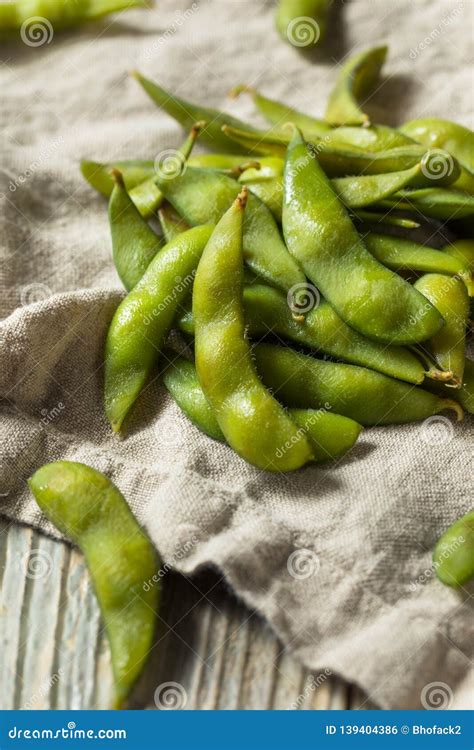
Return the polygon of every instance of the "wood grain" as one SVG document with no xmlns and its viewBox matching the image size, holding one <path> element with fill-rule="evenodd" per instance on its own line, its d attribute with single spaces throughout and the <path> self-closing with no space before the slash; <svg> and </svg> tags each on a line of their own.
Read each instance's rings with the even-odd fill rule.
<svg viewBox="0 0 474 750">
<path fill-rule="evenodd" d="M 189 709 L 343 709 L 364 705 L 364 695 L 336 679 L 312 675 L 288 654 L 263 620 L 236 600 L 220 577 L 211 572 L 189 579 L 169 573 L 164 579 L 162 604 L 155 642 L 146 670 L 130 700 L 130 708 L 155 708 L 169 705 Z M 0 671 L 0 709 L 103 709 L 111 706 L 113 688 L 110 655 L 98 607 L 81 553 L 67 545 L 50 539 L 31 529 L 0 519 L 0 640 L 2 660 Z"/>
</svg>

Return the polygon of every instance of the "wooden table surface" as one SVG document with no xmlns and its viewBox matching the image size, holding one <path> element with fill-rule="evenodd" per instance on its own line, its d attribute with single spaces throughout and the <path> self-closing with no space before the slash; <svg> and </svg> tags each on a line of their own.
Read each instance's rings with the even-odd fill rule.
<svg viewBox="0 0 474 750">
<path fill-rule="evenodd" d="M 288 654 L 263 620 L 236 600 L 219 575 L 207 573 L 188 579 L 171 573 L 165 577 L 157 638 L 146 669 L 130 700 L 130 708 L 245 709 L 327 709 L 372 708 L 358 690 L 332 677 L 313 675 Z M 110 655 L 98 607 L 81 553 L 66 544 L 52 540 L 29 528 L 12 523 L 0 517 L 0 631 L 2 663 L 0 670 L 0 709 L 102 709 L 110 707 L 113 690 Z"/>
</svg>

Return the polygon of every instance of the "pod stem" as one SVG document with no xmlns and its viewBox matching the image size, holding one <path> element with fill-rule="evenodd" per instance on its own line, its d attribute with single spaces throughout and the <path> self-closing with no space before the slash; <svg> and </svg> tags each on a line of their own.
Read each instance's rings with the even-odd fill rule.
<svg viewBox="0 0 474 750">
<path fill-rule="evenodd" d="M 110 171 L 110 175 L 111 175 L 116 185 L 120 185 L 119 186 L 124 188 L 126 186 L 125 185 L 122 173 L 119 169 L 113 167 Z"/>
<path fill-rule="evenodd" d="M 261 163 L 258 161 L 248 161 L 230 169 L 226 172 L 229 176 L 238 178 L 242 174 L 249 169 L 253 169 L 260 170 L 261 168 Z"/>
<path fill-rule="evenodd" d="M 232 99 L 238 98 L 241 93 L 248 93 L 254 96 L 256 92 L 254 88 L 246 84 L 240 84 L 230 89 L 228 96 Z"/>
<path fill-rule="evenodd" d="M 439 412 L 445 409 L 449 409 L 454 411 L 456 415 L 456 421 L 462 421 L 464 417 L 464 411 L 461 405 L 457 402 L 453 400 L 449 399 L 440 399 L 440 407 Z"/>
<path fill-rule="evenodd" d="M 425 376 L 433 380 L 444 383 L 452 387 L 460 387 L 460 384 L 457 386 L 458 380 L 454 375 L 452 371 L 444 371 L 431 367 L 425 371 Z"/>
<path fill-rule="evenodd" d="M 247 186 L 243 186 L 242 189 L 236 199 L 236 205 L 242 210 L 244 210 L 246 206 L 248 197 L 248 190 Z"/>
</svg>

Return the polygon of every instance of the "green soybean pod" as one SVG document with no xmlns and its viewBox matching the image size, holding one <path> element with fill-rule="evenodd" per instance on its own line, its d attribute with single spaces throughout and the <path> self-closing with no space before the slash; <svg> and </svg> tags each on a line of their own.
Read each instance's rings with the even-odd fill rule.
<svg viewBox="0 0 474 750">
<path fill-rule="evenodd" d="M 462 383 L 461 387 L 455 396 L 466 411 L 474 415 L 474 361 L 466 357 Z"/>
<path fill-rule="evenodd" d="M 245 261 L 251 269 L 269 283 L 286 291 L 298 284 L 305 284 L 306 278 L 297 263 L 288 252 L 270 210 L 255 195 L 249 195 L 245 216 L 243 245 Z M 236 198 L 242 186 L 236 181 L 224 174 L 209 170 L 188 167 L 184 173 L 171 180 L 158 180 L 158 185 L 180 216 L 193 226 L 208 223 L 217 223 Z"/>
<path fill-rule="evenodd" d="M 469 582 L 474 576 L 474 509 L 462 517 L 446 530 L 435 546 L 433 554 L 433 561 L 437 576 L 441 582 L 449 586 L 457 588 Z"/>
<path fill-rule="evenodd" d="M 131 160 L 119 161 L 111 163 L 102 163 L 93 161 L 81 160 L 80 167 L 82 175 L 95 190 L 107 198 L 111 196 L 115 183 L 112 174 L 113 168 L 121 172 L 127 191 L 129 191 L 133 188 L 151 177 L 155 174 L 154 165 L 154 161 L 144 160 Z"/>
<path fill-rule="evenodd" d="M 363 427 L 352 420 L 324 410 L 295 409 L 290 411 L 291 416 L 305 433 L 313 448 L 315 462 L 321 462 L 341 457 L 353 447 Z M 170 354 L 170 363 L 163 375 L 163 381 L 170 394 L 184 413 L 202 432 L 219 441 L 225 440 L 214 413 L 206 398 L 198 380 L 194 364 L 182 357 Z"/>
<path fill-rule="evenodd" d="M 157 582 L 158 560 L 153 547 L 133 516 L 122 494 L 108 478 L 96 470 L 84 464 L 67 461 L 60 461 L 42 466 L 27 482 L 40 508 L 48 519 L 71 541 L 80 547 L 85 557 L 105 624 L 111 650 L 115 687 L 115 707 L 120 708 L 142 670 L 152 647 L 160 596 L 160 587 Z"/>
<path fill-rule="evenodd" d="M 170 204 L 165 202 L 158 211 L 158 216 L 162 232 L 166 242 L 170 242 L 185 231 L 191 228 L 190 227 L 185 220 L 180 217 Z"/>
<path fill-rule="evenodd" d="M 375 233 L 366 233 L 363 238 L 368 249 L 379 262 L 394 270 L 408 270 L 426 273 L 434 273 L 460 276 L 468 282 L 472 279 L 468 264 L 464 260 L 449 254 L 403 238 Z"/>
<path fill-rule="evenodd" d="M 109 202 L 109 220 L 112 242 L 114 263 L 118 274 L 126 290 L 130 291 L 142 277 L 153 258 L 161 247 L 161 238 L 157 236 L 142 217 L 132 201 L 127 191 L 121 174 L 118 170 L 114 170 L 113 175 L 115 183 Z"/>
<path fill-rule="evenodd" d="M 0 4 L 0 37 L 10 38 L 16 32 L 22 32 L 21 38 L 26 37 L 27 41 L 34 42 L 37 46 L 43 40 L 49 43 L 55 31 L 59 31 L 86 23 L 97 21 L 107 15 L 133 8 L 145 8 L 150 6 L 145 0 L 84 0 L 80 3 L 67 0 L 51 0 L 45 2 L 22 0 L 10 0 L 6 3 Z"/>
<path fill-rule="evenodd" d="M 367 96 L 377 82 L 388 51 L 387 46 L 380 46 L 365 50 L 351 57 L 342 67 L 338 75 L 336 85 L 329 98 L 325 116 L 326 121 L 332 125 L 368 125 L 370 121 L 368 115 L 361 110 L 358 100 Z"/>
<path fill-rule="evenodd" d="M 432 337 L 443 324 L 442 316 L 425 298 L 403 279 L 379 263 L 369 252 L 360 238 L 346 210 L 335 194 L 330 182 L 316 160 L 310 156 L 302 137 L 297 130 L 288 150 L 285 166 L 285 187 L 283 211 L 283 232 L 288 249 L 299 263 L 309 278 L 346 323 L 368 337 L 388 343 L 401 344 L 413 344 Z"/>
<path fill-rule="evenodd" d="M 467 322 L 469 314 L 469 300 L 466 287 L 461 278 L 457 277 L 431 273 L 423 276 L 415 282 L 415 287 L 439 310 L 445 321 L 444 327 L 430 339 L 428 347 L 440 367 L 453 373 L 454 382 L 460 387 L 462 383 L 465 361 L 465 338 Z"/>
<path fill-rule="evenodd" d="M 455 258 L 460 262 L 465 264 L 470 272 L 471 276 L 471 280 L 467 277 L 463 275 L 463 280 L 465 281 L 469 296 L 474 298 L 474 240 L 470 239 L 460 239 L 448 244 L 441 250 Z"/>
<path fill-rule="evenodd" d="M 255 371 L 250 348 L 245 336 L 245 323 L 241 298 L 243 279 L 243 218 L 248 190 L 245 187 L 219 222 L 203 254 L 196 273 L 193 295 L 193 312 L 195 323 L 195 355 L 198 378 L 205 395 L 215 413 L 220 428 L 229 444 L 240 456 L 253 465 L 269 471 L 288 471 L 298 469 L 313 459 L 313 452 L 309 442 L 289 415 L 260 382 Z"/>
<path fill-rule="evenodd" d="M 428 217 L 443 220 L 457 220 L 469 217 L 474 216 L 474 196 L 458 190 L 452 189 L 445 189 L 439 187 L 435 188 L 425 188 L 414 190 L 401 189 L 393 198 L 397 205 L 404 202 L 409 210 L 414 210 Z"/>
<path fill-rule="evenodd" d="M 414 140 L 431 148 L 439 148 L 449 151 L 464 165 L 474 173 L 474 132 L 467 128 L 456 123 L 438 118 L 421 118 L 407 122 L 398 129 Z"/>
<path fill-rule="evenodd" d="M 406 423 L 424 419 L 446 409 L 453 409 L 460 420 L 463 416 L 461 405 L 450 399 L 441 398 L 434 394 L 368 369 L 352 365 L 319 360 L 307 355 L 298 353 L 290 349 L 268 344 L 259 344 L 254 347 L 255 362 L 261 379 L 277 398 L 289 408 L 308 408 L 317 409 L 325 406 L 334 412 L 348 417 L 365 426 Z"/>
<path fill-rule="evenodd" d="M 170 329 L 178 307 L 191 290 L 198 261 L 212 232 L 213 226 L 200 226 L 187 231 L 160 250 L 148 267 L 141 279 L 120 304 L 115 313 L 108 331 L 105 350 L 105 410 L 110 423 L 115 432 L 119 431 L 125 417 L 144 386 L 156 362 L 166 334 Z"/>
<path fill-rule="evenodd" d="M 276 26 L 280 36 L 294 46 L 305 49 L 316 44 L 325 37 L 330 4 L 330 0 L 279 0 L 276 15 Z"/>
<path fill-rule="evenodd" d="M 260 113 L 276 128 L 283 128 L 287 123 L 291 123 L 300 128 L 306 140 L 310 142 L 314 139 L 318 140 L 323 139 L 324 143 L 349 147 L 354 147 L 371 151 L 384 151 L 396 147 L 414 144 L 414 140 L 399 131 L 384 125 L 373 125 L 363 128 L 350 126 L 333 128 L 326 121 L 312 117 L 277 101 L 265 97 L 252 87 L 243 84 L 234 88 L 230 95 L 234 97 L 243 92 L 249 93 Z"/>
<path fill-rule="evenodd" d="M 288 301 L 287 297 L 277 290 L 257 282 L 250 286 L 244 287 L 243 300 L 248 336 L 256 338 L 270 333 L 351 363 L 367 367 L 399 379 L 416 384 L 422 383 L 425 376 L 439 378 L 443 373 L 425 372 L 423 366 L 417 357 L 407 349 L 392 345 L 381 344 L 366 338 L 345 324 L 330 305 L 324 301 L 320 301 L 316 289 L 309 287 L 302 288 L 296 298 Z M 189 335 L 194 335 L 194 323 L 190 309 L 185 311 L 179 316 L 178 323 L 180 330 Z"/>
<path fill-rule="evenodd" d="M 157 106 L 166 112 L 186 129 L 190 129 L 196 121 L 204 121 L 206 124 L 201 133 L 201 140 L 216 150 L 245 153 L 245 150 L 235 145 L 231 145 L 229 141 L 221 131 L 222 125 L 229 124 L 234 127 L 252 131 L 256 129 L 232 116 L 213 109 L 200 106 L 174 95 L 157 84 L 147 79 L 135 71 L 132 74 Z"/>
</svg>

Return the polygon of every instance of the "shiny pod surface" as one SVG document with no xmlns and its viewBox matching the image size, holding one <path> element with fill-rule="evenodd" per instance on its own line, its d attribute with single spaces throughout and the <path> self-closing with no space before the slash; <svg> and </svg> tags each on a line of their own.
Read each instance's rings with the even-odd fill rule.
<svg viewBox="0 0 474 750">
<path fill-rule="evenodd" d="M 254 349 L 257 369 L 264 383 L 270 388 L 276 397 L 289 407 L 318 409 L 325 405 L 336 413 L 346 416 L 365 426 L 404 423 L 425 419 L 447 408 L 452 409 L 462 419 L 462 409 L 452 400 L 440 398 L 434 394 L 362 367 L 319 360 L 286 348 L 260 343 Z"/>
<path fill-rule="evenodd" d="M 419 342 L 431 337 L 443 324 L 442 316 L 427 300 L 408 283 L 378 262 L 365 247 L 345 209 L 336 196 L 329 181 L 318 164 L 308 153 L 307 146 L 298 131 L 289 146 L 285 167 L 285 193 L 283 209 L 283 231 L 288 249 L 301 265 L 307 275 L 346 323 L 370 338 L 390 343 L 403 344 Z"/>
<path fill-rule="evenodd" d="M 245 336 L 245 323 L 242 303 L 243 267 L 243 222 L 247 192 L 245 188 L 220 220 L 205 249 L 198 267 L 194 284 L 193 309 L 195 324 L 195 355 L 198 378 L 205 395 L 215 413 L 220 428 L 230 446 L 243 458 L 254 466 L 271 471 L 291 471 L 299 468 L 315 458 L 310 443 L 289 415 L 262 384 L 256 373 L 249 344 Z"/>
<path fill-rule="evenodd" d="M 119 430 L 126 415 L 142 389 L 156 362 L 165 336 L 170 328 L 179 305 L 191 291 L 196 268 L 205 246 L 212 232 L 213 226 L 202 226 L 187 231 L 160 250 L 148 267 L 142 278 L 120 304 L 115 313 L 108 331 L 105 350 L 105 410 L 114 432 Z"/>
<path fill-rule="evenodd" d="M 106 476 L 84 464 L 66 461 L 60 461 L 43 466 L 29 479 L 29 486 L 41 510 L 60 532 L 83 551 L 102 613 L 111 649 L 116 695 L 116 708 L 120 707 L 142 670 L 152 646 L 160 595 L 159 582 L 145 588 L 145 582 L 157 581 L 158 560 L 151 543 L 138 524 L 119 490 Z"/>
</svg>

